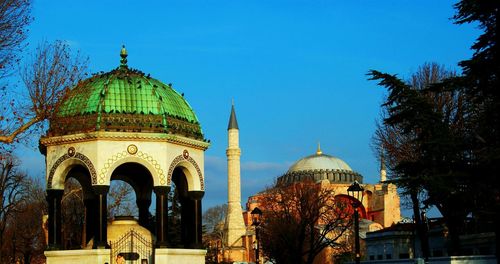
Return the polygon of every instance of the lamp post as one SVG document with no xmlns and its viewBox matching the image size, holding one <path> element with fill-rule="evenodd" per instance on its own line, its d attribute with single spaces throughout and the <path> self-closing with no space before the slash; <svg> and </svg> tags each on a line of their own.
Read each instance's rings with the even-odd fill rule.
<svg viewBox="0 0 500 264">
<path fill-rule="evenodd" d="M 352 205 L 354 209 L 354 216 L 355 238 L 355 263 L 358 264 L 360 263 L 360 252 L 359 229 L 359 218 L 358 207 L 361 206 L 364 192 L 364 190 L 359 184 L 356 180 L 347 189 L 348 195 L 354 198 L 353 202 L 352 200 Z"/>
<path fill-rule="evenodd" d="M 252 220 L 252 225 L 255 226 L 255 227 L 256 240 L 254 244 L 256 263 L 258 264 L 260 263 L 259 258 L 259 226 L 261 222 L 262 211 L 257 207 L 256 207 L 252 210 L 251 214 Z"/>
</svg>

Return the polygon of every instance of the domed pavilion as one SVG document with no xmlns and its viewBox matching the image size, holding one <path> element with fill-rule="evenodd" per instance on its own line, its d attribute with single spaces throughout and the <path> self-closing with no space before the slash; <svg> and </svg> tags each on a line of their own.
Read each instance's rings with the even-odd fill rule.
<svg viewBox="0 0 500 264">
<path fill-rule="evenodd" d="M 173 89 L 172 85 L 164 83 L 138 70 L 130 68 L 127 63 L 127 51 L 122 47 L 119 67 L 106 73 L 95 74 L 91 78 L 81 81 L 66 94 L 59 103 L 46 135 L 40 139 L 41 149 L 46 158 L 47 201 L 49 206 L 47 263 L 114 263 L 116 253 L 124 253 L 142 263 L 166 263 L 167 258 L 173 263 L 204 263 L 205 250 L 200 249 L 202 230 L 201 222 L 202 200 L 204 193 L 204 152 L 209 146 L 195 112 L 183 96 Z M 112 180 L 121 180 L 131 185 L 135 193 L 138 212 L 137 224 L 143 229 L 152 232 L 154 250 L 148 255 L 136 253 L 137 249 L 130 245 L 141 246 L 139 237 L 130 237 L 136 244 L 125 241 L 123 248 L 112 248 L 108 235 L 107 197 Z M 63 246 L 61 232 L 61 202 L 66 181 L 72 178 L 82 185 L 85 210 L 84 239 L 81 250 L 66 250 Z M 172 185 L 176 186 L 181 206 L 181 248 L 169 249 L 168 224 L 168 197 Z M 150 212 L 153 202 L 156 211 L 153 217 Z M 125 229 L 123 236 L 130 235 Z M 153 192 L 156 199 L 152 202 Z M 116 227 L 113 233 L 116 238 Z"/>
</svg>

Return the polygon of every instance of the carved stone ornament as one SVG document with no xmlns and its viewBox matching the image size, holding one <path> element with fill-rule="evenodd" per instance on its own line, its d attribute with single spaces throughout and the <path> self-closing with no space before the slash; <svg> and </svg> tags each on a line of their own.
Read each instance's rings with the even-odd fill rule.
<svg viewBox="0 0 500 264">
<path fill-rule="evenodd" d="M 189 158 L 189 154 L 188 150 L 185 149 L 183 152 L 183 155 L 184 159 L 188 159 Z"/>
<path fill-rule="evenodd" d="M 135 155 L 137 153 L 138 149 L 136 145 L 132 144 L 127 147 L 127 152 L 132 155 Z"/>
<path fill-rule="evenodd" d="M 76 152 L 74 147 L 69 147 L 67 152 L 68 156 L 72 157 L 74 156 Z"/>
</svg>

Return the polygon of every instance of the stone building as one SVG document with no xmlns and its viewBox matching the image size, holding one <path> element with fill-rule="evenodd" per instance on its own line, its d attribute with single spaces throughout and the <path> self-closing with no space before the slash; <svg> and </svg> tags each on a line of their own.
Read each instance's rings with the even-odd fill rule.
<svg viewBox="0 0 500 264">
<path fill-rule="evenodd" d="M 410 220 L 383 229 L 367 233 L 366 242 L 366 260 L 384 262 L 396 262 L 396 260 L 423 259 L 423 253 L 421 247 L 421 243 L 416 233 L 416 225 Z M 479 230 L 485 227 L 478 228 L 472 219 L 467 219 L 466 228 L 459 237 L 462 251 L 462 255 L 470 257 L 470 263 L 480 262 L 471 256 L 478 256 L 495 255 L 495 236 L 494 232 L 483 232 L 486 230 Z M 442 218 L 426 218 L 427 238 L 431 263 L 440 259 L 443 261 L 449 257 L 449 249 L 450 243 L 446 226 Z"/>
<path fill-rule="evenodd" d="M 382 165 L 380 172 L 380 182 L 372 184 L 363 184 L 363 176 L 353 170 L 346 162 L 339 158 L 330 155 L 324 154 L 318 144 L 318 148 L 315 154 L 303 158 L 294 163 L 282 176 L 278 177 L 277 181 L 281 183 L 294 183 L 304 181 L 313 181 L 325 188 L 332 190 L 334 195 L 348 200 L 355 199 L 347 195 L 347 188 L 355 181 L 359 182 L 364 189 L 362 204 L 358 209 L 360 217 L 360 237 L 364 240 L 366 232 L 378 230 L 388 227 L 400 221 L 401 217 L 400 210 L 400 199 L 395 185 L 384 182 L 386 173 Z M 248 230 L 252 230 L 250 213 L 254 208 L 259 206 L 258 200 L 258 196 L 263 194 L 259 194 L 249 197 L 246 207 L 245 216 Z M 315 263 L 333 263 L 333 255 L 335 252 L 330 248 L 325 250 L 315 259 Z"/>
</svg>

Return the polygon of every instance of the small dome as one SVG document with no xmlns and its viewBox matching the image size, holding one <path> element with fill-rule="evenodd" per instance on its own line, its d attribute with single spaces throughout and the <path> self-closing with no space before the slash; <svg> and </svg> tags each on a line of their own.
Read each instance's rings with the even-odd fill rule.
<svg viewBox="0 0 500 264">
<path fill-rule="evenodd" d="M 133 231 L 140 236 L 147 242 L 152 244 L 154 241 L 154 237 L 152 233 L 147 229 L 138 224 L 138 221 L 134 217 L 126 216 L 118 216 L 112 222 L 108 223 L 107 228 L 107 235 L 108 241 L 112 242 L 116 242 L 122 238 L 131 231 Z M 90 249 L 93 247 L 94 239 L 93 237 L 86 246 L 86 249 Z"/>
<path fill-rule="evenodd" d="M 183 96 L 173 89 L 171 85 L 167 85 L 158 80 L 151 77 L 138 70 L 130 69 L 127 65 L 127 51 L 123 48 L 120 53 L 121 59 L 121 64 L 118 68 L 106 73 L 97 74 L 90 78 L 79 82 L 75 87 L 71 89 L 61 101 L 49 128 L 48 135 L 53 136 L 100 131 L 145 132 L 177 134 L 196 139 L 203 139 L 201 127 L 193 110 Z"/>
<path fill-rule="evenodd" d="M 339 158 L 324 154 L 314 154 L 301 159 L 295 163 L 289 168 L 288 173 L 295 172 L 310 170 L 340 170 L 353 171 L 348 164 Z"/>
<path fill-rule="evenodd" d="M 319 145 L 316 154 L 308 156 L 299 160 L 293 164 L 285 174 L 278 178 L 278 182 L 285 183 L 290 183 L 311 180 L 315 182 L 327 180 L 331 183 L 338 183 L 349 184 L 355 181 L 362 183 L 363 177 L 358 173 L 352 170 L 350 166 L 346 162 L 339 158 L 325 154 L 320 150 Z"/>
<path fill-rule="evenodd" d="M 138 224 L 137 220 L 132 217 L 116 217 L 116 219 L 109 224 L 107 228 L 107 235 L 108 241 L 115 242 L 121 238 L 131 230 L 134 230 L 138 234 L 148 241 L 149 243 L 153 243 L 153 236 L 151 232 L 147 229 Z"/>
</svg>

